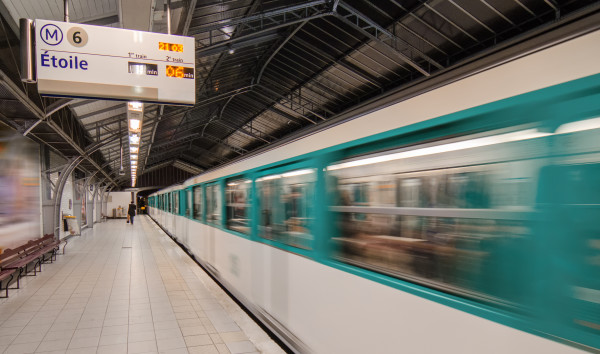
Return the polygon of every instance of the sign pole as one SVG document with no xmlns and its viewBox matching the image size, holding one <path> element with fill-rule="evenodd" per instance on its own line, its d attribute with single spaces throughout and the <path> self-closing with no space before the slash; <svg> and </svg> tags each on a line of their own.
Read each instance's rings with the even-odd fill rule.
<svg viewBox="0 0 600 354">
<path fill-rule="evenodd" d="M 167 0 L 167 32 L 170 36 L 172 34 L 171 29 L 171 0 Z"/>
<path fill-rule="evenodd" d="M 21 81 L 28 83 L 36 83 L 35 66 L 34 39 L 35 38 L 33 21 L 25 18 L 20 18 L 20 41 Z"/>
<path fill-rule="evenodd" d="M 64 22 L 69 22 L 69 15 L 68 4 L 68 0 L 64 0 Z"/>
</svg>

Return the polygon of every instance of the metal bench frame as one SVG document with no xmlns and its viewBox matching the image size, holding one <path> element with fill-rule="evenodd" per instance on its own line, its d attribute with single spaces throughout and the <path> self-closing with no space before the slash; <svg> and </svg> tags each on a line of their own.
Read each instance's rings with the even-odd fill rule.
<svg viewBox="0 0 600 354">
<path fill-rule="evenodd" d="M 6 249 L 0 256 L 0 291 L 1 289 L 1 282 L 11 276 L 5 285 L 6 297 L 8 297 L 8 293 L 9 285 L 17 273 L 16 280 L 17 284 L 16 288 L 9 289 L 20 289 L 20 278 L 24 276 L 28 276 L 30 271 L 29 265 L 33 263 L 33 276 L 42 271 L 42 264 L 49 261 L 52 263 L 56 258 L 59 249 L 62 242 L 55 239 L 53 234 L 49 234 L 39 239 L 31 240 L 25 244 L 13 249 Z M 46 258 L 47 253 L 50 257 Z"/>
</svg>

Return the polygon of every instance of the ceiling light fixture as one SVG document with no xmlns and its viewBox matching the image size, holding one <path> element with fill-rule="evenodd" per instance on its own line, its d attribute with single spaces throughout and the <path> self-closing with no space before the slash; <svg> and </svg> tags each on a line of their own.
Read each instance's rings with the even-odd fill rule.
<svg viewBox="0 0 600 354">
<path fill-rule="evenodd" d="M 130 158 L 131 173 L 132 183 L 132 187 L 135 187 L 136 182 L 137 166 L 139 155 L 139 147 L 141 140 L 141 132 L 143 123 L 144 111 L 144 104 L 140 102 L 128 102 L 127 107 L 127 113 L 129 132 Z"/>
</svg>

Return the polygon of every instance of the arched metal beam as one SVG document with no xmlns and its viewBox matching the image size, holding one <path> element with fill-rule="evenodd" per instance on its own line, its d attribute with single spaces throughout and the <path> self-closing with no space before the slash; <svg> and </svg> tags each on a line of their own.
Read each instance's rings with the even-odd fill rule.
<svg viewBox="0 0 600 354">
<path fill-rule="evenodd" d="M 74 169 L 84 160 L 84 156 L 80 156 L 71 159 L 69 163 L 65 166 L 61 172 L 57 185 L 54 198 L 54 226 L 55 238 L 60 238 L 60 206 L 62 198 L 62 194 L 67 180 L 71 174 Z"/>
<path fill-rule="evenodd" d="M 284 41 L 283 40 L 274 52 L 273 52 L 265 62 L 262 67 L 257 77 L 256 84 L 260 84 L 260 81 L 262 77 L 264 71 L 270 62 L 274 57 L 283 47 L 307 22 L 308 24 L 308 20 L 307 20 L 303 22 L 302 22 L 286 37 Z"/>
<path fill-rule="evenodd" d="M 102 187 L 102 183 L 107 179 L 105 178 L 98 183 L 98 187 L 97 187 L 99 195 L 98 199 L 99 203 L 99 214 L 97 214 L 97 219 L 101 221 L 103 212 L 102 207 L 103 203 L 102 203 L 106 189 L 110 186 L 107 184 Z M 102 189 L 101 193 L 100 189 Z"/>
</svg>

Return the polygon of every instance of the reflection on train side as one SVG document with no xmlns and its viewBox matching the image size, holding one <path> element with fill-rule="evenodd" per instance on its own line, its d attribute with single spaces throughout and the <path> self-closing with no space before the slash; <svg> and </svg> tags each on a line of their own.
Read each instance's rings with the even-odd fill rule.
<svg viewBox="0 0 600 354">
<path fill-rule="evenodd" d="M 218 183 L 207 185 L 206 190 L 206 221 L 215 224 L 219 224 L 221 220 L 221 189 Z"/>
<path fill-rule="evenodd" d="M 202 205 L 204 204 L 203 191 L 202 186 L 195 186 L 193 189 L 193 217 L 198 220 L 202 220 L 202 213 L 203 215 Z"/>
<path fill-rule="evenodd" d="M 310 226 L 314 217 L 312 210 L 312 204 L 316 174 L 316 169 L 302 169 L 280 174 L 269 175 L 256 180 L 259 199 L 260 213 L 259 220 L 259 236 L 270 239 L 292 246 L 310 250 L 313 237 L 310 232 Z"/>
<path fill-rule="evenodd" d="M 250 234 L 250 205 L 251 199 L 250 194 L 251 180 L 243 179 L 228 182 L 226 187 L 227 219 L 227 228 L 239 232 L 246 234 Z"/>
<path fill-rule="evenodd" d="M 520 301 L 516 290 L 526 273 L 515 269 L 525 256 L 514 251 L 522 249 L 530 238 L 532 209 L 535 199 L 535 181 L 540 161 L 533 159 L 544 154 L 545 146 L 539 138 L 547 135 L 529 129 L 521 131 L 467 139 L 409 150 L 380 153 L 341 162 L 328 168 L 335 190 L 337 205 L 330 208 L 337 214 L 338 234 L 333 240 L 336 258 L 344 262 L 475 299 L 507 305 Z M 514 152 L 523 149 L 529 150 L 528 157 Z"/>
</svg>

